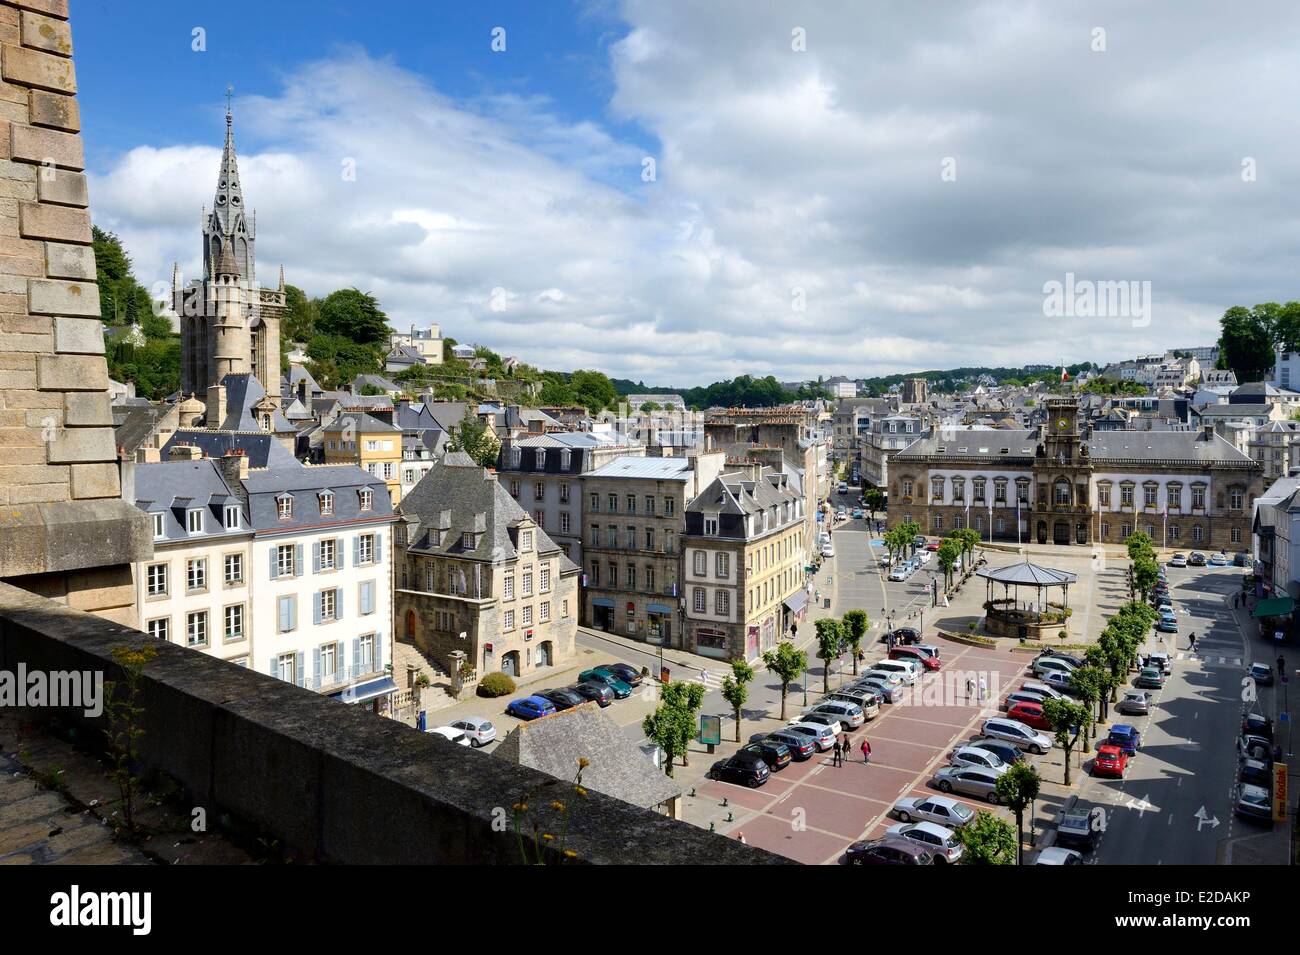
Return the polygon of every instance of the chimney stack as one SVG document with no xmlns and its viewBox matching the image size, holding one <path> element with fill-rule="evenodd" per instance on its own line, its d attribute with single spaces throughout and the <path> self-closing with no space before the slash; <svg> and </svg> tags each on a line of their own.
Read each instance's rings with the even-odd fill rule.
<svg viewBox="0 0 1300 955">
<path fill-rule="evenodd" d="M 226 390 L 224 385 L 219 384 L 208 387 L 207 394 L 205 427 L 210 430 L 219 429 L 226 418 Z"/>
<path fill-rule="evenodd" d="M 201 449 L 194 445 L 179 443 L 173 445 L 169 453 L 169 460 L 174 461 L 196 461 L 202 459 Z"/>
</svg>

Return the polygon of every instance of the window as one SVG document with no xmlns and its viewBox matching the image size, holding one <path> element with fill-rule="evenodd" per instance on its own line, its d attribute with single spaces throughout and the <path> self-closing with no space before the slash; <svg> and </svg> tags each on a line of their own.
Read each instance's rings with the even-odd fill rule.
<svg viewBox="0 0 1300 955">
<path fill-rule="evenodd" d="M 600 533 L 599 526 L 593 524 L 590 529 L 590 542 L 592 546 L 599 546 L 600 538 Z"/>
<path fill-rule="evenodd" d="M 590 582 L 589 586 L 596 587 L 600 586 L 600 565 L 598 561 L 592 561 L 591 565 Z"/>
<path fill-rule="evenodd" d="M 332 621 L 336 619 L 337 605 L 337 591 L 333 589 L 329 589 L 320 592 L 319 596 L 320 604 L 320 617 L 321 621 Z"/>
<path fill-rule="evenodd" d="M 1231 530 L 1231 541 L 1238 544 L 1242 542 L 1242 529 L 1239 527 L 1233 527 Z"/>
<path fill-rule="evenodd" d="M 231 642 L 241 640 L 244 636 L 244 605 L 234 605 L 224 608 L 224 641 Z"/>
<path fill-rule="evenodd" d="M 942 530 L 943 526 L 943 516 L 937 513 L 933 518 L 933 528 L 936 532 Z"/>
<path fill-rule="evenodd" d="M 336 566 L 337 539 L 327 539 L 319 542 L 319 570 L 334 570 Z"/>
<path fill-rule="evenodd" d="M 1238 510 L 1242 508 L 1244 495 L 1240 489 L 1235 488 L 1230 490 L 1229 495 L 1230 504 L 1229 505 L 1231 509 Z"/>
<path fill-rule="evenodd" d="M 700 586 L 693 589 L 693 608 L 696 613 L 703 613 L 706 611 L 706 590 Z"/>
<path fill-rule="evenodd" d="M 996 480 L 994 490 L 994 502 L 1000 504 L 1005 504 L 1007 499 L 1006 493 L 1007 491 L 1007 484 L 1005 480 Z"/>
<path fill-rule="evenodd" d="M 548 601 L 544 601 L 539 606 L 539 623 L 545 623 L 549 622 L 551 615 L 551 603 Z"/>
<path fill-rule="evenodd" d="M 1173 525 L 1169 527 L 1169 535 L 1170 539 L 1175 540 L 1179 540 L 1179 534 L 1180 530 L 1177 525 Z"/>
<path fill-rule="evenodd" d="M 146 631 L 149 636 L 166 641 L 169 640 L 169 630 L 170 618 L 163 618 L 150 619 L 147 623 Z"/>
<path fill-rule="evenodd" d="M 693 568 L 695 577 L 707 577 L 707 552 L 699 550 L 693 551 Z"/>
<path fill-rule="evenodd" d="M 570 499 L 569 483 L 559 483 L 559 499 L 560 503 L 568 503 Z"/>
<path fill-rule="evenodd" d="M 626 543 L 628 551 L 637 549 L 637 535 L 635 526 L 628 526 L 626 529 Z"/>
<path fill-rule="evenodd" d="M 943 478 L 934 478 L 932 481 L 932 500 L 937 501 L 942 501 L 944 496 L 944 486 L 945 482 Z"/>
<path fill-rule="evenodd" d="M 207 646 L 207 611 L 202 611 L 187 613 L 187 645 L 191 647 Z"/>
<path fill-rule="evenodd" d="M 243 554 L 229 554 L 224 556 L 224 581 L 227 586 L 243 583 Z"/>
<path fill-rule="evenodd" d="M 561 602 L 561 619 L 567 619 L 569 616 L 569 604 L 567 598 Z"/>
<path fill-rule="evenodd" d="M 329 516 L 334 514 L 334 496 L 332 492 L 324 491 L 319 494 L 319 504 L 321 516 Z"/>
<path fill-rule="evenodd" d="M 375 558 L 375 534 L 360 535 L 357 539 L 357 564 L 370 564 L 374 562 Z"/>
<path fill-rule="evenodd" d="M 1167 489 L 1168 508 L 1175 510 L 1181 509 L 1181 485 L 1177 484 L 1169 484 Z"/>
<path fill-rule="evenodd" d="M 526 553 L 532 551 L 533 539 L 533 532 L 530 530 L 521 531 L 520 540 L 520 551 Z"/>
<path fill-rule="evenodd" d="M 664 497 L 664 517 L 672 517 L 674 514 L 674 508 L 675 506 L 673 497 Z"/>
<path fill-rule="evenodd" d="M 571 451 L 568 449 L 562 449 L 560 455 L 560 469 L 566 471 L 570 469 L 571 465 Z"/>
<path fill-rule="evenodd" d="M 527 605 L 522 608 L 521 615 L 521 625 L 525 627 L 531 626 L 533 622 L 533 608 L 531 605 Z"/>
<path fill-rule="evenodd" d="M 503 599 L 509 600 L 514 598 L 514 573 L 505 573 L 503 580 Z"/>
<path fill-rule="evenodd" d="M 153 531 L 153 536 L 157 539 L 165 536 L 165 526 L 164 521 L 165 515 L 162 513 L 152 513 Z"/>
<path fill-rule="evenodd" d="M 203 511 L 200 509 L 191 509 L 187 511 L 187 532 L 191 534 L 198 534 L 203 532 Z"/>
<path fill-rule="evenodd" d="M 1108 522 L 1100 522 L 1100 535 L 1102 539 L 1108 539 L 1110 532 L 1110 526 Z"/>
<path fill-rule="evenodd" d="M 1062 480 L 1055 483 L 1053 490 L 1054 492 L 1054 502 L 1058 505 L 1067 505 L 1071 503 L 1071 489 L 1068 481 Z"/>
<path fill-rule="evenodd" d="M 1193 526 L 1193 540 L 1199 543 L 1204 540 L 1204 529 L 1202 525 L 1198 524 Z"/>
<path fill-rule="evenodd" d="M 545 512 L 542 510 L 534 510 L 532 514 L 534 523 L 540 528 L 545 529 Z"/>
<path fill-rule="evenodd" d="M 291 683 L 296 683 L 296 667 L 295 654 L 291 653 L 286 653 L 278 656 L 276 661 L 277 675 L 281 680 Z"/>
<path fill-rule="evenodd" d="M 703 532 L 705 536 L 717 536 L 719 522 L 716 517 L 710 518 L 706 517 L 703 521 Z"/>
<path fill-rule="evenodd" d="M 636 497 L 633 493 L 626 495 L 626 512 L 629 514 L 636 514 Z"/>
<path fill-rule="evenodd" d="M 1134 499 L 1133 494 L 1134 488 L 1130 485 L 1121 485 L 1121 507 L 1127 508 L 1133 506 Z"/>
<path fill-rule="evenodd" d="M 232 505 L 226 505 L 224 509 L 224 525 L 226 529 L 236 529 L 239 527 L 240 507 Z"/>
<path fill-rule="evenodd" d="M 322 683 L 329 683 L 334 681 L 337 667 L 337 643 L 323 644 L 319 649 L 320 677 Z"/>
<path fill-rule="evenodd" d="M 645 495 L 644 501 L 645 505 L 645 514 L 652 516 L 655 514 L 655 497 L 652 495 Z"/>
<path fill-rule="evenodd" d="M 647 591 L 653 592 L 655 589 L 655 569 L 653 565 L 648 565 L 645 569 L 645 586 Z"/>
<path fill-rule="evenodd" d="M 715 590 L 715 614 L 724 616 L 729 614 L 730 592 L 724 589 Z"/>
<path fill-rule="evenodd" d="M 358 491 L 359 509 L 362 511 L 371 511 L 373 504 L 373 492 L 369 489 L 362 489 Z"/>
<path fill-rule="evenodd" d="M 559 532 L 563 534 L 570 534 L 570 515 L 568 511 L 564 511 L 559 513 Z"/>
<path fill-rule="evenodd" d="M 535 469 L 544 470 L 546 462 L 546 451 L 542 448 L 535 449 Z"/>
<path fill-rule="evenodd" d="M 509 485 L 509 489 L 511 496 L 517 499 L 520 492 L 520 482 L 516 479 L 511 479 Z"/>
<path fill-rule="evenodd" d="M 187 560 L 187 588 L 190 592 L 205 590 L 207 585 L 206 576 L 206 558 Z"/>
<path fill-rule="evenodd" d="M 607 498 L 608 502 L 608 511 L 611 513 L 617 513 L 617 505 L 618 499 L 616 493 L 609 493 Z"/>
<path fill-rule="evenodd" d="M 513 609 L 504 611 L 503 618 L 503 630 L 509 631 L 514 629 L 515 625 L 515 613 Z"/>
<path fill-rule="evenodd" d="M 375 600 L 375 590 L 376 586 L 374 581 L 364 581 L 360 584 L 359 591 L 359 611 L 361 615 L 369 615 L 374 613 L 376 609 Z"/>
<path fill-rule="evenodd" d="M 913 482 L 910 480 L 903 480 L 903 496 L 909 498 L 913 496 Z M 955 497 L 960 495 L 955 493 Z M 957 492 L 956 486 L 954 491 Z"/>
<path fill-rule="evenodd" d="M 629 563 L 626 568 L 626 587 L 630 590 L 635 590 L 637 583 L 637 573 L 635 564 Z"/>
<path fill-rule="evenodd" d="M 729 575 L 729 554 L 725 553 L 717 553 L 715 559 L 715 576 L 721 579 L 727 579 Z"/>
<path fill-rule="evenodd" d="M 974 502 L 983 503 L 985 500 L 986 479 L 982 478 L 976 478 L 972 480 L 973 498 Z"/>
<path fill-rule="evenodd" d="M 296 629 L 296 598 L 291 595 L 279 597 L 277 603 L 277 626 L 278 632 L 287 632 Z"/>
<path fill-rule="evenodd" d="M 598 493 L 592 493 L 590 496 L 590 508 L 593 513 L 598 513 L 600 510 L 600 497 Z"/>
<path fill-rule="evenodd" d="M 540 501 L 544 500 L 545 494 L 545 488 L 546 486 L 544 482 L 535 482 L 534 489 L 534 497 L 535 501 Z"/>
<path fill-rule="evenodd" d="M 150 564 L 147 569 L 147 595 L 151 597 L 164 596 L 168 593 L 168 563 Z"/>
<path fill-rule="evenodd" d="M 1205 505 L 1205 487 L 1202 485 L 1192 487 L 1192 507 L 1195 509 L 1204 509 Z"/>
<path fill-rule="evenodd" d="M 295 545 L 278 545 L 276 549 L 276 577 L 293 576 L 295 572 Z"/>
<path fill-rule="evenodd" d="M 1132 532 L 1132 525 L 1128 523 L 1121 523 L 1121 539 L 1126 541 Z"/>
<path fill-rule="evenodd" d="M 522 596 L 527 597 L 532 596 L 533 592 L 533 574 L 530 569 L 522 573 Z"/>
<path fill-rule="evenodd" d="M 276 498 L 277 506 L 277 515 L 280 520 L 287 520 L 292 518 L 293 512 L 293 499 L 291 495 L 287 494 L 283 494 Z"/>
<path fill-rule="evenodd" d="M 549 565 L 542 565 L 539 571 L 539 593 L 545 593 L 549 592 L 551 588 L 550 577 L 550 569 Z"/>
</svg>

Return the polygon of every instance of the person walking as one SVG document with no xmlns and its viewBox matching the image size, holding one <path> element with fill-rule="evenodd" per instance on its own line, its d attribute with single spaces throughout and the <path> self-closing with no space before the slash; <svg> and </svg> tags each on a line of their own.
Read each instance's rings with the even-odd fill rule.
<svg viewBox="0 0 1300 955">
<path fill-rule="evenodd" d="M 985 702 L 987 695 L 987 684 L 984 676 L 980 676 L 978 683 L 979 697 L 980 702 Z"/>
<path fill-rule="evenodd" d="M 842 744 L 837 736 L 833 748 L 833 766 L 842 766 Z"/>
<path fill-rule="evenodd" d="M 1190 632 L 1189 634 L 1190 650 L 1195 651 L 1196 645 L 1196 636 L 1195 632 Z"/>
<path fill-rule="evenodd" d="M 844 759 L 847 759 L 847 756 L 850 749 L 850 740 L 847 732 L 844 732 L 841 737 L 842 743 L 842 754 Z"/>
<path fill-rule="evenodd" d="M 968 677 L 966 681 L 966 699 L 968 703 L 974 694 L 975 688 L 975 681 L 973 677 Z"/>
<path fill-rule="evenodd" d="M 871 753 L 871 747 L 868 740 L 864 737 L 861 746 L 861 750 L 863 754 L 864 764 L 869 764 Z"/>
<path fill-rule="evenodd" d="M 748 845 L 744 835 L 743 831 L 740 832 L 738 832 L 737 837 L 738 842 L 743 845 Z"/>
</svg>

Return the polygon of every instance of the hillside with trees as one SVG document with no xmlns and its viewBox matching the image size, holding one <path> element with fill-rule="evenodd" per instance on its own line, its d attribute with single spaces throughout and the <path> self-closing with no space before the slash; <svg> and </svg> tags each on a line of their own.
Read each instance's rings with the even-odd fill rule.
<svg viewBox="0 0 1300 955">
<path fill-rule="evenodd" d="M 116 234 L 95 227 L 91 230 L 97 270 L 96 281 L 100 293 L 101 318 L 105 325 L 105 353 L 110 377 L 118 381 L 134 383 L 139 396 L 157 400 L 173 393 L 180 387 L 180 342 L 168 319 L 157 314 L 150 293 L 135 279 L 130 259 Z"/>
</svg>

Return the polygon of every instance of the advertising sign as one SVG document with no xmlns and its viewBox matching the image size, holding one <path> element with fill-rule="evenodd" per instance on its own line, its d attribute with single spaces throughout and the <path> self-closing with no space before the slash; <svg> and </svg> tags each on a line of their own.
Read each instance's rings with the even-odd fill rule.
<svg viewBox="0 0 1300 955">
<path fill-rule="evenodd" d="M 1273 766 L 1274 776 L 1273 794 L 1274 800 L 1274 821 L 1283 822 L 1287 819 L 1288 792 L 1288 765 L 1283 762 L 1277 762 Z"/>
<path fill-rule="evenodd" d="M 707 745 L 718 745 L 721 741 L 721 717 L 717 715 L 709 715 L 701 714 L 699 718 L 700 725 L 699 736 L 699 743 Z"/>
</svg>

